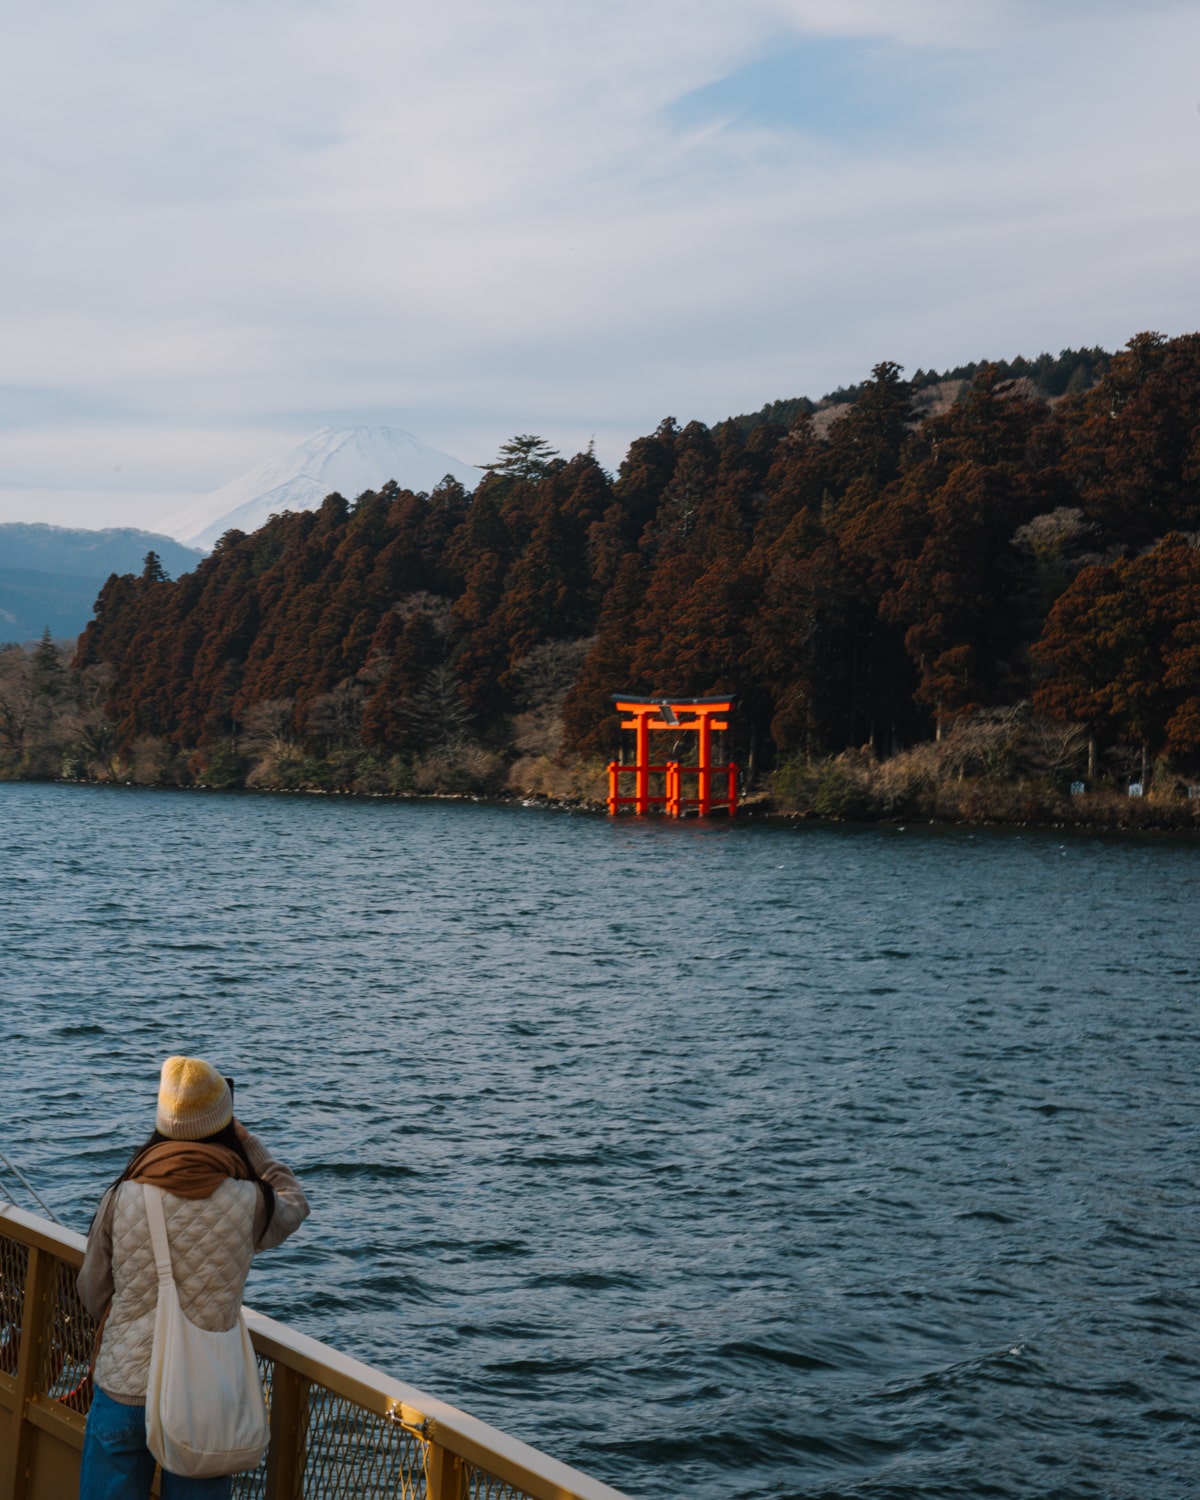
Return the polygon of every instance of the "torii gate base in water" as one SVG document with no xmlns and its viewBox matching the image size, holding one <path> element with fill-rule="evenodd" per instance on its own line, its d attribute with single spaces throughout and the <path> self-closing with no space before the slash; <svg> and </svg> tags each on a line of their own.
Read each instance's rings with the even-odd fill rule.
<svg viewBox="0 0 1200 1500">
<path fill-rule="evenodd" d="M 630 716 L 619 727 L 635 732 L 635 757 L 631 766 L 612 761 L 608 764 L 609 790 L 607 802 L 609 815 L 617 816 L 623 807 L 631 807 L 637 816 L 647 816 L 653 807 L 661 806 L 666 816 L 680 818 L 690 811 L 704 817 L 715 811 L 726 811 L 731 818 L 736 814 L 738 766 L 734 763 L 712 764 L 712 733 L 728 729 L 728 721 L 720 717 L 733 709 L 733 698 L 673 700 L 614 695 L 612 700 L 620 713 Z M 691 765 L 672 760 L 657 764 L 650 763 L 650 733 L 662 731 L 697 733 L 697 764 Z M 633 795 L 621 795 L 621 776 L 633 776 Z M 684 777 L 695 777 L 695 796 L 684 794 Z M 662 792 L 651 792 L 651 775 L 662 776 Z"/>
</svg>

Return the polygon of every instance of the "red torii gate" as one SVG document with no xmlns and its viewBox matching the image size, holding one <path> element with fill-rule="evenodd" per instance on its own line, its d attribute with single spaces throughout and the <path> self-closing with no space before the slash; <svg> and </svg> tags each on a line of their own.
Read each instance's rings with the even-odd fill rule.
<svg viewBox="0 0 1200 1500">
<path fill-rule="evenodd" d="M 612 700 L 619 712 L 631 716 L 619 726 L 635 733 L 635 757 L 632 766 L 613 761 L 608 764 L 609 792 L 607 803 L 609 815 L 617 815 L 623 806 L 631 806 L 638 817 L 649 813 L 653 805 L 662 805 L 665 815 L 679 818 L 693 808 L 701 817 L 717 810 L 726 810 L 731 818 L 736 813 L 738 766 L 734 763 L 712 764 L 712 733 L 728 729 L 728 721 L 720 717 L 733 709 L 733 697 L 678 700 L 614 695 Z M 659 765 L 650 763 L 649 736 L 652 731 L 696 732 L 697 736 L 697 764 L 693 766 L 670 760 Z M 683 795 L 683 777 L 696 776 L 696 796 Z M 620 776 L 633 775 L 633 795 L 621 795 Z M 663 793 L 651 793 L 650 780 L 652 773 L 663 775 Z M 714 783 L 720 788 L 714 796 Z"/>
</svg>

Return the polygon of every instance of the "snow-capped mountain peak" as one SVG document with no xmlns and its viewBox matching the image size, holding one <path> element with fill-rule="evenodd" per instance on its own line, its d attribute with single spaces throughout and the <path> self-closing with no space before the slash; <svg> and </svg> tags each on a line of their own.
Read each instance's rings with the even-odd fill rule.
<svg viewBox="0 0 1200 1500">
<path fill-rule="evenodd" d="M 337 491 L 350 500 L 393 479 L 401 488 L 429 492 L 449 474 L 472 490 L 482 477 L 482 471 L 422 442 L 409 431 L 388 427 L 331 428 L 327 426 L 184 509 L 165 518 L 156 528 L 191 546 L 208 550 L 225 531 L 235 527 L 248 532 L 259 528 L 274 513 L 315 509 L 329 493 Z"/>
</svg>

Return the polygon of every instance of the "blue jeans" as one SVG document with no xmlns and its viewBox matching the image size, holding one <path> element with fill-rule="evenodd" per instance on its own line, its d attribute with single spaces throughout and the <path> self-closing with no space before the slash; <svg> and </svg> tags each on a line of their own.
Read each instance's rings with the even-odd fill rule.
<svg viewBox="0 0 1200 1500">
<path fill-rule="evenodd" d="M 87 1421 L 81 1467 L 80 1500 L 147 1500 L 156 1464 L 146 1445 L 145 1407 L 119 1404 L 96 1386 Z M 232 1477 L 191 1478 L 162 1473 L 161 1500 L 230 1500 Z"/>
</svg>

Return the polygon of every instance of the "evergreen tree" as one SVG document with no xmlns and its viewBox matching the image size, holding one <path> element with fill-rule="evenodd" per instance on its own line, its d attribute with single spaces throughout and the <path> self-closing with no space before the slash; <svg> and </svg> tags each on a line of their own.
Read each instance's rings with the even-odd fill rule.
<svg viewBox="0 0 1200 1500">
<path fill-rule="evenodd" d="M 897 475 L 902 451 L 915 417 L 910 385 L 901 378 L 902 366 L 888 360 L 874 366 L 871 380 L 865 384 L 849 412 L 832 426 L 829 440 L 830 458 L 835 479 L 847 489 L 854 480 L 866 481 L 866 494 L 876 491 Z"/>
<path fill-rule="evenodd" d="M 31 675 L 35 691 L 44 698 L 57 699 L 64 691 L 67 676 L 65 666 L 52 637 L 50 629 L 46 626 L 33 654 Z"/>
<path fill-rule="evenodd" d="M 1050 612 L 1034 653 L 1046 674 L 1035 690 L 1034 703 L 1037 710 L 1059 720 L 1084 724 L 1097 738 L 1192 757 L 1200 756 L 1200 576 L 1200 550 L 1189 537 L 1173 533 L 1147 554 L 1082 570 Z"/>
<path fill-rule="evenodd" d="M 491 463 L 483 466 L 486 470 L 512 479 L 523 480 L 537 480 L 548 474 L 560 455 L 540 436 L 520 433 L 501 446 L 499 458 Z"/>
</svg>

